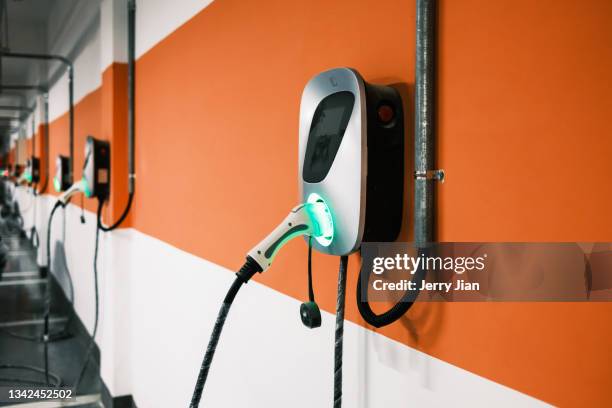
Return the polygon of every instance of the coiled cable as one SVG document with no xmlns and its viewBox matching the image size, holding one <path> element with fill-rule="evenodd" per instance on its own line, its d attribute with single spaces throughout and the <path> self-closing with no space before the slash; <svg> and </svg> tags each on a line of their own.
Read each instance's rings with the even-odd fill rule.
<svg viewBox="0 0 612 408">
<path fill-rule="evenodd" d="M 393 323 L 403 316 L 411 307 L 419 293 L 419 290 L 407 290 L 402 297 L 391 309 L 381 314 L 376 314 L 371 307 L 368 299 L 367 288 L 362 294 L 362 286 L 368 284 L 370 274 L 367 268 L 362 268 L 356 286 L 356 297 L 358 309 L 361 315 L 367 323 L 377 328 L 383 327 Z M 419 266 L 411 280 L 419 283 L 416 287 L 420 287 L 420 282 L 425 278 L 426 270 Z M 424 253 L 424 250 L 419 251 Z"/>
<path fill-rule="evenodd" d="M 100 223 L 99 227 L 102 231 L 106 232 L 111 231 L 119 227 L 125 219 L 127 216 L 130 210 L 133 200 L 134 193 L 129 193 L 128 198 L 128 200 L 125 208 L 121 216 L 120 217 L 115 223 L 108 227 L 103 226 L 101 222 Z"/>
</svg>

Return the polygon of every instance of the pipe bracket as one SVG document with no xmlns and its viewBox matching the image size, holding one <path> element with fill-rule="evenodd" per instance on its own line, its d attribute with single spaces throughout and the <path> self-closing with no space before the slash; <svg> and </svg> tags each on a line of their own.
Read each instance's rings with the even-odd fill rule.
<svg viewBox="0 0 612 408">
<path fill-rule="evenodd" d="M 445 179 L 445 172 L 442 168 L 437 170 L 419 171 L 414 171 L 414 178 L 417 180 L 432 180 L 440 182 L 440 183 L 444 183 Z"/>
</svg>

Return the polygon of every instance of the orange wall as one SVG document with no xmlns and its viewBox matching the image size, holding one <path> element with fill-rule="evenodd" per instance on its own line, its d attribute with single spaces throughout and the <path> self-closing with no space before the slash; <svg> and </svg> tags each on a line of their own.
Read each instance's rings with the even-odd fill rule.
<svg viewBox="0 0 612 408">
<path fill-rule="evenodd" d="M 448 171 L 448 182 L 440 191 L 440 239 L 449 240 L 612 241 L 612 215 L 609 210 L 612 197 L 612 184 L 607 180 L 612 154 L 612 74 L 612 3 L 608 0 L 563 0 L 516 1 L 446 0 L 441 5 L 440 60 L 440 112 L 439 153 L 440 163 Z"/>
<path fill-rule="evenodd" d="M 327 68 L 346 65 L 355 67 L 371 82 L 406 84 L 411 90 L 414 76 L 414 2 L 400 1 L 249 3 L 226 0 L 214 3 L 138 61 L 138 161 L 139 187 L 134 214 L 134 226 L 181 248 L 234 269 L 238 267 L 246 251 L 274 225 L 296 201 L 297 122 L 300 92 L 310 76 Z M 609 126 L 603 121 L 612 104 L 600 87 L 610 81 L 602 74 L 612 69 L 608 49 L 611 18 L 608 2 L 590 1 L 586 13 L 577 2 L 480 1 L 466 2 L 441 1 L 440 88 L 440 164 L 448 171 L 449 181 L 441 188 L 439 235 L 443 240 L 611 240 L 612 216 L 601 208 L 610 200 L 610 185 L 583 175 L 600 171 L 610 156 Z M 380 332 L 467 369 L 550 402 L 567 405 L 612 403 L 609 393 L 612 354 L 608 345 L 612 309 L 606 304 L 486 304 L 429 304 L 416 306 L 404 321 Z M 304 244 L 294 241 L 279 257 L 273 269 L 259 278 L 263 283 L 301 300 L 306 296 Z M 337 260 L 319 255 L 315 261 L 318 297 L 324 310 L 333 311 Z M 359 321 L 352 299 L 347 314 L 351 320 Z M 170 218 L 161 223 L 160 215 L 170 212 Z M 353 294 L 355 272 L 348 283 Z M 599 209 L 600 219 L 594 219 L 592 209 Z M 575 195 L 587 192 L 585 201 Z"/>
<path fill-rule="evenodd" d="M 75 154 L 74 163 L 74 176 L 76 181 L 81 175 L 81 171 L 84 160 L 84 151 L 85 141 L 88 135 L 101 138 L 101 90 L 97 89 L 84 97 L 79 103 L 75 105 L 74 114 L 75 117 L 74 122 L 75 127 L 74 136 L 74 150 Z M 51 162 L 51 174 L 55 175 L 55 163 L 56 157 L 60 154 L 69 157 L 69 117 L 67 112 L 60 117 L 50 123 L 49 130 L 49 155 Z M 96 201 L 93 199 L 85 199 L 85 208 L 95 212 L 96 208 Z M 55 194 L 52 182 L 48 186 L 48 192 Z M 80 199 L 78 198 L 72 202 L 80 206 Z"/>
<path fill-rule="evenodd" d="M 103 214 L 105 223 L 109 224 L 119 218 L 125 207 L 127 199 L 127 110 L 127 69 L 126 64 L 115 63 L 108 67 L 102 74 L 102 86 L 84 97 L 80 102 L 75 105 L 74 158 L 74 174 L 75 180 L 80 179 L 84 160 L 84 149 L 87 136 L 92 136 L 98 139 L 111 141 L 111 181 L 112 191 L 109 201 L 106 205 Z M 51 177 L 55 174 L 55 159 L 60 154 L 69 156 L 69 115 L 65 113 L 50 124 L 50 143 Z M 84 206 L 87 210 L 95 212 L 97 208 L 97 199 L 84 199 Z M 46 191 L 56 195 L 51 181 Z M 122 227 L 130 227 L 130 216 L 123 222 Z M 80 205 L 80 198 L 76 198 L 75 204 Z"/>
<path fill-rule="evenodd" d="M 117 220 L 122 213 L 126 205 L 128 194 L 128 164 L 127 160 L 128 150 L 127 113 L 127 65 L 116 63 L 105 70 L 102 76 L 101 101 L 102 126 L 100 138 L 111 141 L 111 180 L 112 192 L 105 213 L 105 221 L 109 224 Z M 120 227 L 131 227 L 131 214 L 124 221 Z"/>
<path fill-rule="evenodd" d="M 336 66 L 354 66 L 372 83 L 402 83 L 407 111 L 412 109 L 414 70 L 414 2 L 405 0 L 367 1 L 306 1 L 300 2 L 217 0 L 139 59 L 137 66 L 137 191 L 131 219 L 135 228 L 189 252 L 236 270 L 247 251 L 275 225 L 297 201 L 297 126 L 300 94 L 307 80 L 317 72 Z M 612 214 L 608 210 L 612 186 L 605 178 L 612 153 L 610 132 L 612 52 L 612 4 L 608 1 L 440 0 L 439 162 L 449 179 L 439 190 L 438 237 L 448 241 L 612 241 Z M 551 403 L 566 406 L 611 406 L 612 374 L 612 304 L 511 304 L 430 304 L 417 304 L 403 320 L 378 332 L 461 367 Z M 109 139 L 109 132 L 119 134 L 101 110 L 121 121 L 119 100 L 108 99 L 108 91 L 120 97 L 120 79 L 112 80 L 106 72 L 102 89 L 87 96 L 77 107 L 76 170 L 81 168 L 83 143 L 86 133 Z M 297 299 L 306 299 L 305 244 L 297 241 L 290 243 L 270 270 L 257 280 Z M 315 255 L 315 283 L 320 307 L 334 312 L 337 258 Z M 67 151 L 67 133 L 66 115 L 51 124 L 51 158 Z M 347 319 L 360 323 L 353 296 L 358 259 L 351 257 Z"/>
</svg>

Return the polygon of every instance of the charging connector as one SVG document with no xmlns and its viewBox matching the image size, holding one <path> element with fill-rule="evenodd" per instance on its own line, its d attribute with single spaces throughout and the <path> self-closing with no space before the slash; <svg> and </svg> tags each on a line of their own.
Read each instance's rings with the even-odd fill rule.
<svg viewBox="0 0 612 408">
<path fill-rule="evenodd" d="M 257 262 L 263 271 L 267 270 L 271 265 L 280 248 L 292 239 L 303 235 L 315 237 L 317 239 L 333 239 L 333 223 L 330 210 L 323 200 L 317 200 L 315 201 L 301 204 L 292 209 L 288 216 L 263 240 L 257 245 L 249 251 L 248 256 Z"/>
<path fill-rule="evenodd" d="M 58 201 L 62 203 L 64 207 L 68 202 L 72 196 L 80 192 L 84 193 L 86 197 L 91 197 L 91 192 L 89 188 L 88 184 L 85 179 L 81 179 L 73 184 L 69 189 L 59 196 Z"/>
<path fill-rule="evenodd" d="M 255 273 L 264 271 L 270 267 L 275 256 L 282 247 L 293 238 L 304 235 L 332 239 L 334 230 L 332 216 L 330 210 L 323 200 L 311 200 L 312 202 L 303 203 L 293 208 L 287 217 L 263 240 L 248 253 L 246 261 L 242 268 L 237 272 L 237 276 L 225 297 L 208 344 L 191 400 L 190 408 L 198 408 L 208 374 L 225 321 L 232 303 L 241 286 L 249 281 Z"/>
</svg>

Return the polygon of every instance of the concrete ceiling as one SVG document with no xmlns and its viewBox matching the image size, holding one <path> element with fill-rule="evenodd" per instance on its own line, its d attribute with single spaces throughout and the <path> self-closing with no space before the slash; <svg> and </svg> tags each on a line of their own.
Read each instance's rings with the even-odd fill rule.
<svg viewBox="0 0 612 408">
<path fill-rule="evenodd" d="M 59 54 L 73 60 L 80 50 L 82 40 L 92 23 L 92 16 L 99 17 L 98 13 L 100 0 L 0 0 L 0 10 L 6 1 L 7 19 L 0 21 L 0 32 L 4 33 L 8 25 L 8 44 L 2 39 L 3 44 L 10 52 L 34 54 Z M 63 73 L 65 68 L 57 62 L 40 61 L 29 59 L 20 59 L 4 57 L 0 62 L 1 82 L 3 86 L 18 85 L 34 85 L 49 88 Z M 10 140 L 10 129 L 15 128 L 16 121 L 2 118 L 22 118 L 28 112 L 7 110 L 6 106 L 32 107 L 39 92 L 31 91 L 0 89 L 0 150 L 6 151 Z"/>
<path fill-rule="evenodd" d="M 50 13 L 56 6 L 56 5 L 60 0 L 13 0 L 8 2 L 9 15 L 14 22 L 23 22 L 46 23 L 47 20 Z"/>
</svg>

